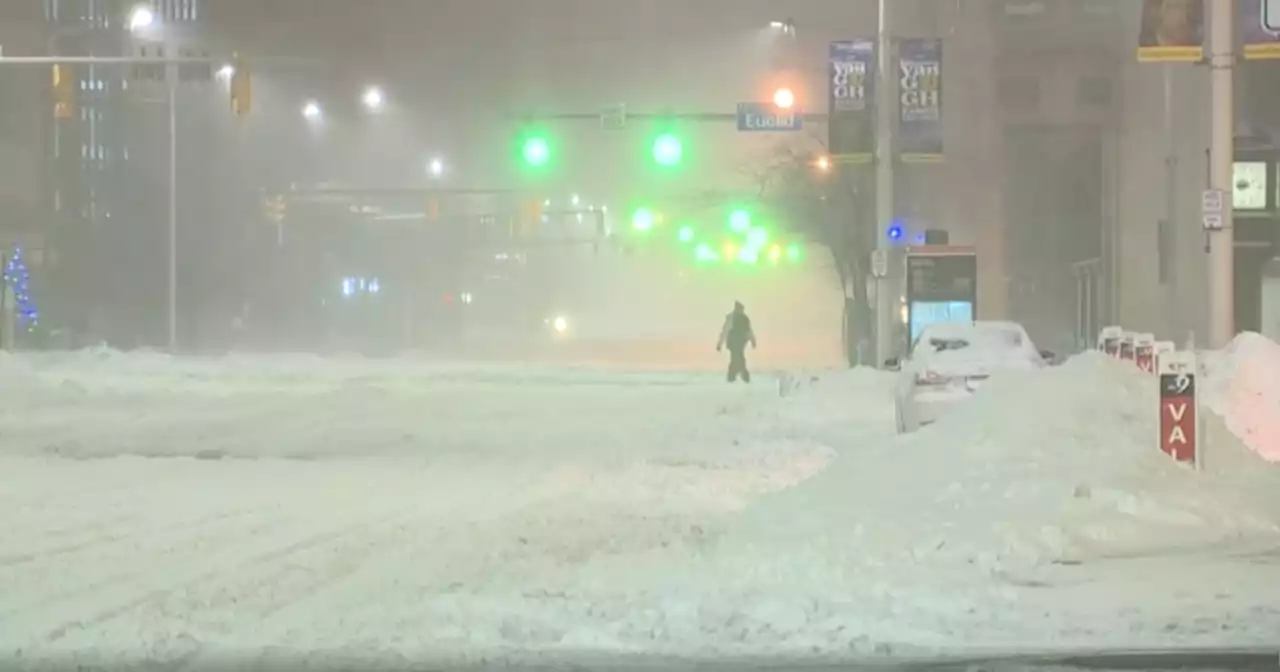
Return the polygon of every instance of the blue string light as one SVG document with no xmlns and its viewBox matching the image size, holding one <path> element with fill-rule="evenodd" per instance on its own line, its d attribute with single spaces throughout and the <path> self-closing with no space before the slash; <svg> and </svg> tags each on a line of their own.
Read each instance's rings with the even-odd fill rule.
<svg viewBox="0 0 1280 672">
<path fill-rule="evenodd" d="M 30 293 L 30 277 L 21 248 L 15 248 L 5 264 L 3 277 L 7 288 L 11 290 L 15 298 L 19 326 L 32 331 L 38 323 L 39 313 L 35 303 Z"/>
</svg>

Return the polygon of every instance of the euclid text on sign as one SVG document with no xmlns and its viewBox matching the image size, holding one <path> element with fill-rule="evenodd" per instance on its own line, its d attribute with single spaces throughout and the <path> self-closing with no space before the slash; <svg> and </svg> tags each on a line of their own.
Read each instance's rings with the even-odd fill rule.
<svg viewBox="0 0 1280 672">
<path fill-rule="evenodd" d="M 1159 358 L 1159 442 L 1161 450 L 1179 462 L 1199 464 L 1198 443 L 1198 392 L 1196 382 L 1196 359 L 1193 352 L 1172 352 Z"/>
</svg>

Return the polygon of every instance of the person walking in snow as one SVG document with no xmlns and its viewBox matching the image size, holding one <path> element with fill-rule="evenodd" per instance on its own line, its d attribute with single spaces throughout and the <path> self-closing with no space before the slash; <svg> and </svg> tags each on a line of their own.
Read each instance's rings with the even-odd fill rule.
<svg viewBox="0 0 1280 672">
<path fill-rule="evenodd" d="M 753 349 L 757 346 L 750 319 L 746 314 L 742 302 L 735 301 L 733 311 L 727 314 L 716 347 L 717 353 L 727 346 L 730 354 L 730 358 L 727 375 L 728 382 L 735 382 L 740 375 L 745 383 L 750 383 L 750 375 L 745 356 L 745 350 L 748 343 Z"/>
</svg>

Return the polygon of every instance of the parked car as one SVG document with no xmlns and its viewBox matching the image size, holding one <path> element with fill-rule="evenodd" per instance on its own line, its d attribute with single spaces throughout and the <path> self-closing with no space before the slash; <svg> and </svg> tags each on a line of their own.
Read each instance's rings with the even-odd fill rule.
<svg viewBox="0 0 1280 672">
<path fill-rule="evenodd" d="M 908 359 L 900 364 L 895 393 L 895 414 L 899 433 L 910 432 L 937 420 L 944 411 L 970 398 L 989 377 L 1010 371 L 1043 369 L 1050 366 L 1055 356 L 1052 352 L 1038 350 L 1022 326 L 1012 322 L 978 321 L 971 323 L 950 323 L 930 325 L 923 329 L 911 347 Z M 888 364 L 892 366 L 899 364 L 891 360 Z"/>
</svg>

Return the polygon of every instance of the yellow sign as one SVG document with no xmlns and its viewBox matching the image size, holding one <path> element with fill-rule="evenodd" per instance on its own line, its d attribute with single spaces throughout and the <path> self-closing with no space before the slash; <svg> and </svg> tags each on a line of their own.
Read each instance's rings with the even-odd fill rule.
<svg viewBox="0 0 1280 672">
<path fill-rule="evenodd" d="M 247 62 L 237 54 L 233 60 L 232 72 L 230 84 L 230 101 L 233 114 L 240 116 L 247 116 L 252 110 L 252 88 L 250 71 Z"/>
<path fill-rule="evenodd" d="M 69 119 L 74 116 L 75 108 L 75 85 L 70 66 L 55 63 L 52 68 L 52 75 L 53 113 L 55 118 L 62 119 Z"/>
</svg>

